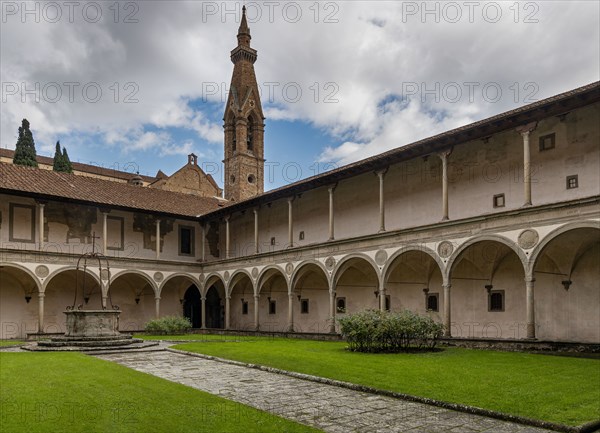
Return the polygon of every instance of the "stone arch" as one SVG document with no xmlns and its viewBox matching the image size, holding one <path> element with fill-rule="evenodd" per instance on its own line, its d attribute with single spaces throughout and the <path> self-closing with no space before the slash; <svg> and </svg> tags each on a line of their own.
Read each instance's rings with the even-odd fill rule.
<svg viewBox="0 0 600 433">
<path fill-rule="evenodd" d="M 387 260 L 383 268 L 381 273 L 384 283 L 388 278 L 393 266 L 395 261 L 401 256 L 414 251 L 423 253 L 429 256 L 437 265 L 443 277 L 444 273 L 445 275 L 446 266 L 435 251 L 427 247 L 419 245 L 410 245 L 403 247 L 393 253 Z"/>
<path fill-rule="evenodd" d="M 179 277 L 187 280 L 191 282 L 191 284 L 196 285 L 200 289 L 201 285 L 198 280 L 197 278 L 196 278 L 192 275 L 188 273 L 177 272 L 165 277 L 165 278 L 161 284 L 160 284 L 158 292 L 159 296 L 162 296 L 162 292 L 165 287 L 169 281 Z"/>
<path fill-rule="evenodd" d="M 351 266 L 351 262 L 356 259 L 360 259 L 369 264 L 377 276 L 380 277 L 380 273 L 378 265 L 374 261 L 371 257 L 366 254 L 362 253 L 356 253 L 347 255 L 340 259 L 335 268 L 332 274 L 332 281 L 334 288 L 337 284 L 338 280 L 342 273 L 346 271 L 349 266 Z"/>
<path fill-rule="evenodd" d="M 277 275 L 281 275 L 287 284 L 288 282 L 284 269 L 277 265 L 272 265 L 266 267 L 259 273 L 255 287 L 256 292 L 254 294 L 259 295 L 261 291 L 264 284 L 270 279 Z"/>
<path fill-rule="evenodd" d="M 209 288 L 213 285 L 220 282 L 223 286 L 225 288 L 229 287 L 228 286 L 224 278 L 219 273 L 215 272 L 214 272 L 207 275 L 204 281 L 204 283 L 201 287 L 201 294 L 204 298 L 208 289 Z"/>
<path fill-rule="evenodd" d="M 293 329 L 298 332 L 311 332 L 322 333 L 331 331 L 331 324 L 330 297 L 332 293 L 329 274 L 323 264 L 316 260 L 306 260 L 298 265 L 291 276 L 290 291 L 291 300 L 290 301 L 293 311 Z"/>
<path fill-rule="evenodd" d="M 260 328 L 265 331 L 285 331 L 288 327 L 289 301 L 289 281 L 284 270 L 279 265 L 272 265 L 263 269 L 259 274 L 255 289 L 258 296 L 256 299 L 257 309 L 259 316 Z"/>
<path fill-rule="evenodd" d="M 20 264 L 1 262 L 0 267 L 0 317 L 2 317 L 2 325 L 0 331 L 0 339 L 25 338 L 28 333 L 38 332 L 39 328 L 38 302 L 44 295 L 41 291 L 41 283 L 34 273 Z"/>
<path fill-rule="evenodd" d="M 538 339 L 590 342 L 597 343 L 600 339 L 600 313 L 598 309 L 600 302 L 600 295 L 597 278 L 600 273 L 600 225 L 593 222 L 582 222 L 563 225 L 549 233 L 533 252 L 530 263 L 532 276 L 535 277 L 535 311 Z"/>
<path fill-rule="evenodd" d="M 445 267 L 437 254 L 429 248 L 418 245 L 410 245 L 395 251 L 387 261 L 382 271 L 382 282 L 386 292 L 386 308 L 393 310 L 410 310 L 421 314 L 426 313 L 437 321 L 441 321 L 444 301 L 444 295 L 443 291 Z"/>
<path fill-rule="evenodd" d="M 347 312 L 354 312 L 366 309 L 380 309 L 380 275 L 379 268 L 369 256 L 361 253 L 346 255 L 337 265 L 333 274 L 332 281 L 332 288 L 338 300 L 343 299 L 345 304 L 345 310 L 337 312 L 343 314 Z"/>
<path fill-rule="evenodd" d="M 42 292 L 45 292 L 48 286 L 52 280 L 54 278 L 60 274 L 69 271 L 76 271 L 77 267 L 73 265 L 69 265 L 55 270 L 48 275 L 42 285 Z M 102 284 L 100 279 L 97 274 L 87 269 L 86 274 L 94 280 L 102 288 Z M 83 272 L 83 270 L 81 269 L 78 271 Z"/>
<path fill-rule="evenodd" d="M 456 261 L 462 254 L 465 251 L 470 247 L 478 243 L 484 242 L 486 241 L 497 242 L 506 246 L 512 250 L 519 258 L 526 274 L 528 267 L 527 269 L 528 258 L 521 248 L 513 241 L 503 236 L 491 234 L 492 235 L 482 235 L 471 238 L 461 244 L 453 254 L 449 258 L 445 268 L 446 271 L 445 278 L 449 279 L 451 277 L 453 268 Z"/>
<path fill-rule="evenodd" d="M 506 237 L 492 234 L 473 237 L 460 245 L 448 261 L 446 272 L 446 281 L 451 285 L 445 294 L 451 297 L 448 314 L 451 320 L 448 325 L 452 336 L 467 338 L 504 338 L 519 339 L 526 338 L 531 330 L 527 320 L 528 311 L 526 281 L 529 277 L 527 271 L 527 258 L 523 250 Z"/>
<path fill-rule="evenodd" d="M 146 274 L 138 270 L 130 270 L 126 269 L 119 272 L 112 277 L 108 291 L 107 307 L 118 306 L 121 311 L 119 319 L 119 326 L 121 330 L 128 331 L 137 331 L 145 328 L 145 323 L 156 318 L 156 298 L 160 296 L 155 282 Z"/>
<path fill-rule="evenodd" d="M 555 229 L 546 235 L 538 244 L 531 253 L 529 257 L 529 264 L 532 270 L 535 266 L 537 260 L 539 256 L 546 246 L 555 239 L 562 234 L 573 230 L 581 228 L 600 229 L 600 221 L 584 221 L 582 222 L 569 223 Z"/>
<path fill-rule="evenodd" d="M 217 273 L 211 273 L 206 277 L 202 293 L 202 297 L 204 298 L 206 319 L 204 320 L 207 328 L 225 328 L 225 308 L 228 286 L 224 279 Z"/>
<path fill-rule="evenodd" d="M 255 294 L 254 282 L 249 272 L 243 268 L 233 273 L 229 281 L 229 286 L 228 290 L 230 298 L 230 327 L 234 329 L 243 330 L 250 330 L 254 329 L 254 292 Z"/>
<path fill-rule="evenodd" d="M 66 331 L 66 319 L 64 313 L 66 306 L 72 306 L 75 300 L 76 305 L 83 304 L 86 309 L 102 309 L 103 297 L 106 293 L 102 283 L 98 275 L 88 268 L 84 274 L 83 269 L 77 270 L 77 266 L 71 265 L 58 268 L 48 276 L 43 285 L 45 315 L 44 316 L 44 332 L 51 333 L 62 333 Z M 84 280 L 87 295 L 85 298 L 83 295 L 83 284 Z M 77 291 L 77 295 L 75 298 L 75 291 Z M 88 302 L 84 300 L 87 296 Z"/>
<path fill-rule="evenodd" d="M 150 285 L 156 297 L 160 295 L 159 289 L 158 291 L 158 286 L 154 280 L 147 274 L 141 271 L 132 269 L 133 270 L 123 270 L 111 276 L 110 281 L 110 285 L 119 278 L 128 274 L 134 274 L 139 276 L 147 282 Z"/>
</svg>

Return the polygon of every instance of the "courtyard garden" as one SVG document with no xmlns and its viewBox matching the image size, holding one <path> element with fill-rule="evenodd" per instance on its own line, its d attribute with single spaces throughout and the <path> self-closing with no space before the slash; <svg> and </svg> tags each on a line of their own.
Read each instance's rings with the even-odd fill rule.
<svg viewBox="0 0 600 433">
<path fill-rule="evenodd" d="M 182 385 L 126 368 L 117 364 L 77 353 L 14 353 L 0 352 L 0 432 L 24 432 L 30 433 L 65 432 L 138 432 L 142 433 L 167 432 L 213 433 L 218 432 L 314 432 L 318 430 Z"/>
<path fill-rule="evenodd" d="M 321 341 L 264 337 L 234 336 L 192 334 L 177 337 L 141 336 L 150 339 L 189 340 L 173 347 L 182 350 L 339 380 L 396 392 L 482 408 L 525 417 L 573 426 L 600 419 L 600 360 L 577 357 L 453 348 L 444 348 L 429 352 L 390 354 L 359 353 L 347 350 L 347 342 Z"/>
</svg>

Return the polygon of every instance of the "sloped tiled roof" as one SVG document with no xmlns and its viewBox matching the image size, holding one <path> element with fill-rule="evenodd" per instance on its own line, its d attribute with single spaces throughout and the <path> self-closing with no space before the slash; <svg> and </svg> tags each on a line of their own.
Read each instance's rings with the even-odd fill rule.
<svg viewBox="0 0 600 433">
<path fill-rule="evenodd" d="M 7 163 L 0 163 L 0 193 L 23 195 L 50 200 L 68 201 L 105 207 L 151 212 L 174 216 L 194 217 L 217 209 L 222 201 L 217 198 L 203 197 L 116 182 L 97 178 L 57 172 Z"/>
<path fill-rule="evenodd" d="M 90 164 L 86 164 L 78 162 L 72 162 L 73 170 L 92 174 L 101 176 L 110 177 L 127 181 L 133 177 L 135 173 L 102 167 Z M 44 156 L 37 155 L 36 158 L 38 164 L 53 165 L 53 158 Z M 14 150 L 10 149 L 0 148 L 0 157 L 10 158 L 14 158 Z M 143 175 L 139 175 L 143 180 L 145 182 L 150 183 L 156 181 L 155 177 Z"/>
</svg>

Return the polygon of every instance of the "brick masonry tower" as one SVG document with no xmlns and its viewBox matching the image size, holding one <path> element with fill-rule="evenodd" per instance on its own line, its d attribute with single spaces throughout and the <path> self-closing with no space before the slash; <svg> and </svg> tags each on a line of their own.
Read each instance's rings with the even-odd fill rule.
<svg viewBox="0 0 600 433">
<path fill-rule="evenodd" d="M 250 47 L 251 36 L 246 17 L 246 10 L 245 5 L 242 9 L 242 17 L 237 37 L 238 45 L 231 53 L 231 57 L 234 67 L 229 94 L 224 116 L 225 152 L 224 150 L 224 182 L 225 198 L 234 201 L 241 201 L 264 192 L 264 119 L 257 82 L 253 65 L 257 59 L 257 51 Z"/>
</svg>

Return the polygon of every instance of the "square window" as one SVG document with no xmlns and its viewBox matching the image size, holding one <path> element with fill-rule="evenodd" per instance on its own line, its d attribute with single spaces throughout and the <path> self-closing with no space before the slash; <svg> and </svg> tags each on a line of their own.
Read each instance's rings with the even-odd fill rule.
<svg viewBox="0 0 600 433">
<path fill-rule="evenodd" d="M 498 194 L 493 196 L 493 206 L 494 208 L 505 207 L 505 195 L 503 194 Z"/>
<path fill-rule="evenodd" d="M 493 312 L 500 312 L 504 311 L 505 305 L 505 295 L 503 290 L 490 290 L 488 293 L 488 311 Z"/>
<path fill-rule="evenodd" d="M 437 293 L 429 293 L 428 295 L 427 293 L 426 305 L 426 309 L 427 311 L 431 311 L 438 312 L 439 310 L 439 294 Z"/>
<path fill-rule="evenodd" d="M 179 255 L 186 256 L 194 256 L 194 227 L 186 226 L 179 226 Z"/>
<path fill-rule="evenodd" d="M 573 189 L 578 188 L 578 175 L 570 175 L 572 176 L 567 176 L 566 181 L 566 188 L 569 189 Z"/>
<path fill-rule="evenodd" d="M 274 300 L 269 300 L 269 314 L 274 315 L 276 314 L 276 301 Z"/>
<path fill-rule="evenodd" d="M 107 250 L 113 250 L 124 251 L 124 218 L 120 217 L 112 216 L 107 216 Z"/>
<path fill-rule="evenodd" d="M 270 243 L 273 247 L 274 246 L 276 245 L 276 241 L 275 237 L 272 237 L 270 241 Z"/>
<path fill-rule="evenodd" d="M 244 315 L 248 315 L 249 308 L 248 303 L 248 301 L 242 301 L 242 314 Z"/>
<path fill-rule="evenodd" d="M 545 135 L 539 137 L 539 151 L 544 151 L 549 150 L 555 148 L 555 133 Z"/>
<path fill-rule="evenodd" d="M 340 314 L 346 313 L 346 298 L 344 297 L 340 297 L 336 299 L 336 309 L 337 313 L 342 313 Z"/>
<path fill-rule="evenodd" d="M 300 231 L 299 236 L 299 240 L 303 240 L 305 239 L 305 235 L 304 231 Z"/>
<path fill-rule="evenodd" d="M 32 206 L 10 203 L 9 208 L 9 240 L 12 241 L 34 243 L 35 241 L 35 213 L 36 207 Z"/>
<path fill-rule="evenodd" d="M 301 314 L 308 314 L 309 312 L 309 300 L 307 299 L 301 299 Z"/>
</svg>

